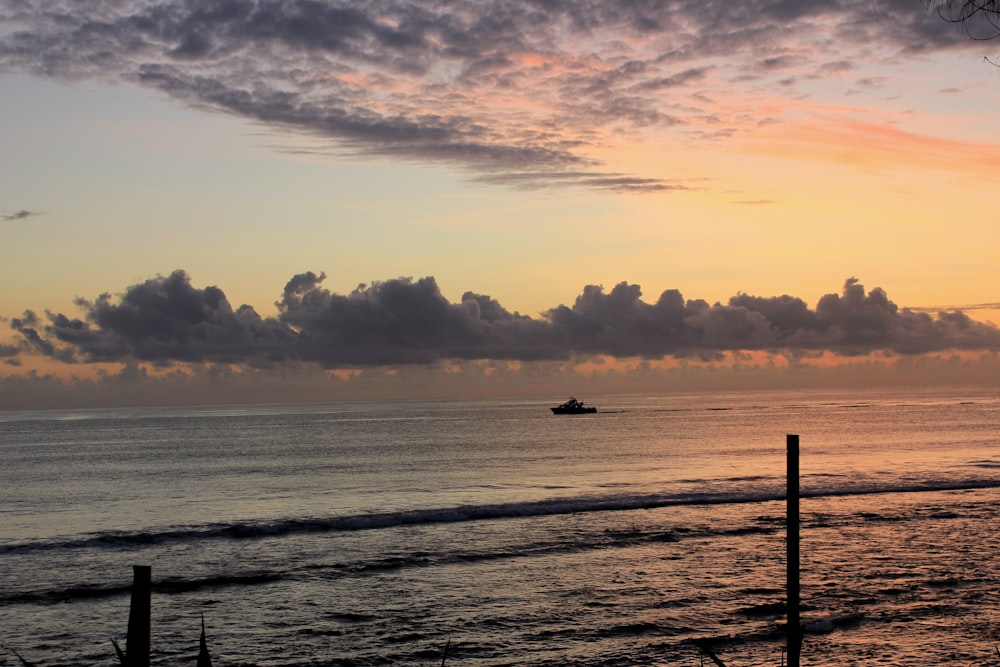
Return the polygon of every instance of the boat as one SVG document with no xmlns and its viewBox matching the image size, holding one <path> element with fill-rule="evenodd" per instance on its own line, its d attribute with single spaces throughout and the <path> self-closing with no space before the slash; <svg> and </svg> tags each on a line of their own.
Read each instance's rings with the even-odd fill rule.
<svg viewBox="0 0 1000 667">
<path fill-rule="evenodd" d="M 554 414 L 591 414 L 597 412 L 597 408 L 592 406 L 585 406 L 583 402 L 578 400 L 574 397 L 570 397 L 568 401 L 558 406 L 550 408 Z"/>
</svg>

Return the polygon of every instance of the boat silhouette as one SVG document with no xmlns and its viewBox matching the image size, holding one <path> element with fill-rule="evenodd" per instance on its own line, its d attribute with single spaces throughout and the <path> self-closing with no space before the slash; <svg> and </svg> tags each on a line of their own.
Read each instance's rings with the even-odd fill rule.
<svg viewBox="0 0 1000 667">
<path fill-rule="evenodd" d="M 578 400 L 574 397 L 570 397 L 568 401 L 558 406 L 550 408 L 554 414 L 564 415 L 565 414 L 591 414 L 597 412 L 597 408 L 592 406 L 586 406 L 583 402 Z"/>
</svg>

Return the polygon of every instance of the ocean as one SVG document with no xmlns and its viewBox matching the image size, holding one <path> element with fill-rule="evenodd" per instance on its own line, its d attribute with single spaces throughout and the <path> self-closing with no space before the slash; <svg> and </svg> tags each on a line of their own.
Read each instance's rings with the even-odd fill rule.
<svg viewBox="0 0 1000 667">
<path fill-rule="evenodd" d="M 598 414 L 556 417 L 547 408 L 564 400 L 420 401 L 0 413 L 0 665 L 22 665 L 17 655 L 39 667 L 117 664 L 111 638 L 125 643 L 133 564 L 152 567 L 152 664 L 194 665 L 202 619 L 216 667 L 335 665 L 564 666 L 705 665 L 695 641 L 707 641 L 729 667 L 781 665 L 784 640 L 786 434 L 800 435 L 803 666 L 997 665 L 1000 659 L 1000 393 L 979 387 L 851 392 L 824 391 L 582 396 Z"/>
</svg>

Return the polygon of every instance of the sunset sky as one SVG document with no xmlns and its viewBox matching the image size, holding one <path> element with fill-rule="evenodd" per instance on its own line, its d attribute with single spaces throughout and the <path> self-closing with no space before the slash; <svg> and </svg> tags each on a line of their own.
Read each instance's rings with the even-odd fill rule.
<svg viewBox="0 0 1000 667">
<path fill-rule="evenodd" d="M 1000 199 L 1000 39 L 944 20 L 920 0 L 814 0 L 575 2 L 557 0 L 344 2 L 319 0 L 0 0 L 0 408 L 433 396 L 498 396 L 872 383 L 994 383 L 1000 368 Z"/>
</svg>

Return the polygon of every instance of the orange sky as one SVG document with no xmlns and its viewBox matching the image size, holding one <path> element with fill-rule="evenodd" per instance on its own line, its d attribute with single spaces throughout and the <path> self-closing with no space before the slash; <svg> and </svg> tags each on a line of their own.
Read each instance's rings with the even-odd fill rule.
<svg viewBox="0 0 1000 667">
<path fill-rule="evenodd" d="M 223 385 L 237 400 L 254 400 L 244 380 L 265 377 L 283 395 L 319 396 L 550 392 L 577 382 L 608 390 L 859 381 L 981 382 L 997 353 L 989 322 L 1000 322 L 994 205 L 1000 162 L 999 89 L 991 42 L 977 42 L 922 7 L 905 8 L 861 2 L 754 5 L 712 2 L 580 7 L 573 14 L 533 2 L 485 3 L 476 13 L 446 12 L 419 0 L 394 5 L 283 3 L 280 11 L 192 17 L 155 11 L 156 4 L 94 1 L 59 14 L 0 12 L 0 142 L 7 158 L 0 168 L 0 324 L 0 405 L 60 405 L 86 395 L 113 402 L 144 394 L 93 387 L 144 386 L 150 402 L 210 396 Z M 891 345 L 909 345 L 898 333 L 859 356 L 844 356 L 838 340 L 823 350 L 815 328 L 808 351 L 824 361 L 790 365 L 797 339 L 784 329 L 773 357 L 738 352 L 754 342 L 733 337 L 717 361 L 691 363 L 689 353 L 655 352 L 647 365 L 626 354 L 613 363 L 614 339 L 557 327 L 548 313 L 559 308 L 614 330 L 615 314 L 573 310 L 589 284 L 603 287 L 606 304 L 619 283 L 641 286 L 626 318 L 646 318 L 664 290 L 678 290 L 684 300 L 724 306 L 736 295 L 798 298 L 810 312 L 854 276 L 867 294 L 882 289 L 897 310 L 929 308 L 934 327 L 954 337 L 957 357 L 941 345 L 924 354 L 898 356 Z M 310 271 L 325 278 L 308 293 L 337 305 L 360 284 L 394 286 L 400 277 L 432 278 L 440 296 L 422 303 L 436 313 L 465 318 L 465 293 L 492 298 L 505 314 L 530 318 L 537 332 L 497 353 L 470 339 L 439 347 L 402 328 L 369 330 L 373 341 L 403 340 L 382 356 L 347 342 L 344 314 L 311 312 L 303 325 L 279 305 L 290 279 Z M 175 341 L 177 311 L 141 312 L 164 329 L 138 341 L 113 322 L 87 320 L 88 309 L 106 292 L 113 306 L 147 281 L 161 287 L 177 269 L 189 277 L 190 296 L 214 314 L 215 287 L 234 311 L 247 303 L 271 335 L 303 327 L 338 350 L 249 349 L 242 339 L 228 359 L 215 339 L 210 354 Z M 381 290 L 368 290 L 363 298 L 386 317 L 446 326 L 412 305 L 388 305 Z M 938 320 L 934 308 L 961 308 L 977 325 L 975 340 L 953 322 Z M 330 358 L 356 375 L 352 384 L 326 384 Z M 560 335 L 580 346 L 557 360 L 549 347 Z M 77 341 L 62 322 L 78 318 L 89 339 Z M 893 332 L 910 330 L 916 319 L 889 318 Z M 407 334 L 421 341 L 401 366 Z M 759 336 L 761 312 L 740 320 Z M 475 327 L 499 337 L 497 323 L 480 319 Z M 301 33 L 302 17 L 325 29 Z M 148 379 L 181 370 L 171 381 Z M 700 319 L 690 331 L 710 332 Z"/>
</svg>

